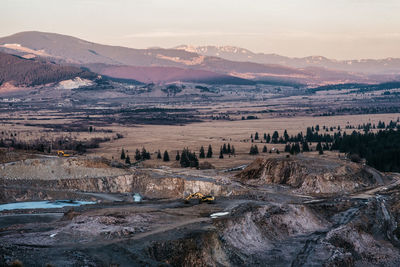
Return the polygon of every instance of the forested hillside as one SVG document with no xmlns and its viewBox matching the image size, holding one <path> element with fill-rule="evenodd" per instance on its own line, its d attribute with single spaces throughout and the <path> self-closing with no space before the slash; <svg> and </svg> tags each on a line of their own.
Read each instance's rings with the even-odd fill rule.
<svg viewBox="0 0 400 267">
<path fill-rule="evenodd" d="M 0 86 L 4 83 L 9 82 L 16 86 L 32 86 L 62 81 L 74 78 L 78 76 L 82 78 L 94 78 L 96 75 L 92 73 L 73 66 L 64 66 L 44 61 L 38 60 L 26 59 L 18 56 L 2 53 L 0 53 Z"/>
</svg>

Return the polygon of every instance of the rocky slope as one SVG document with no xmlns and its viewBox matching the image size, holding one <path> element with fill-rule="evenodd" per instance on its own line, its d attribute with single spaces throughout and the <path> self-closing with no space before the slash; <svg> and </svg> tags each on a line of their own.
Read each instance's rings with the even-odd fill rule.
<svg viewBox="0 0 400 267">
<path fill-rule="evenodd" d="M 310 158 L 303 156 L 286 158 L 279 158 L 257 159 L 235 177 L 245 183 L 257 185 L 266 184 L 279 184 L 288 185 L 297 189 L 299 192 L 315 194 L 326 193 L 348 193 L 358 191 L 375 185 L 384 184 L 389 178 L 374 169 L 364 165 L 346 161 L 341 161 L 329 160 L 322 158 Z"/>
<path fill-rule="evenodd" d="M 116 168 L 110 166 L 100 158 L 59 158 L 48 158 L 28 159 L 16 162 L 0 164 L 0 202 L 24 201 L 33 200 L 48 200 L 71 196 L 75 192 L 110 193 L 131 193 L 136 192 L 141 194 L 146 198 L 164 198 L 179 199 L 196 192 L 200 192 L 217 196 L 231 194 L 235 190 L 231 185 L 219 183 L 217 180 L 206 179 L 187 179 L 183 176 L 177 177 L 166 175 L 160 177 L 148 171 L 135 170 Z"/>
<path fill-rule="evenodd" d="M 121 266 L 245 266 L 397 266 L 400 262 L 398 238 L 394 232 L 398 230 L 388 204 L 381 206 L 381 200 L 373 197 L 367 201 L 327 199 L 317 204 L 300 204 L 246 201 L 242 199 L 221 200 L 217 205 L 204 205 L 189 206 L 160 204 L 120 206 L 67 212 L 63 218 L 55 222 L 11 226 L 0 237 L 0 263 L 8 263 L 18 258 L 27 265 L 43 265 L 50 263 L 60 267 L 69 265 L 106 266 L 113 264 Z M 207 215 L 221 209 L 228 210 L 228 216 L 212 219 Z"/>
</svg>

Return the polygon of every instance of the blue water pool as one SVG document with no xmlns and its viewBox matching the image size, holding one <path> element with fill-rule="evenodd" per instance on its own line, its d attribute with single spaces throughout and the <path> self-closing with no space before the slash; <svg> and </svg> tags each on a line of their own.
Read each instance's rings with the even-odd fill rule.
<svg viewBox="0 0 400 267">
<path fill-rule="evenodd" d="M 67 206 L 78 206 L 90 204 L 94 204 L 97 202 L 85 201 L 79 201 L 61 200 L 57 200 L 55 201 L 43 201 L 25 202 L 9 203 L 0 205 L 0 211 L 6 210 L 25 209 L 40 209 L 57 208 L 61 208 Z"/>
</svg>

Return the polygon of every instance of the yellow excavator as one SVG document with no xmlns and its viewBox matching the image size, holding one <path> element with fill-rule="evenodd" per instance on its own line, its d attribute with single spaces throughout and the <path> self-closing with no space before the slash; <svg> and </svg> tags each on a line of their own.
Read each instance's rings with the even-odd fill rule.
<svg viewBox="0 0 400 267">
<path fill-rule="evenodd" d="M 191 194 L 184 199 L 184 201 L 187 205 L 188 202 L 189 204 L 191 199 L 198 199 L 199 203 L 208 203 L 210 204 L 215 203 L 215 197 L 210 195 L 203 195 L 202 193 L 198 192 L 195 193 Z"/>
<path fill-rule="evenodd" d="M 57 156 L 62 157 L 68 157 L 71 155 L 69 154 L 68 154 L 61 150 L 58 150 L 57 152 Z"/>
</svg>

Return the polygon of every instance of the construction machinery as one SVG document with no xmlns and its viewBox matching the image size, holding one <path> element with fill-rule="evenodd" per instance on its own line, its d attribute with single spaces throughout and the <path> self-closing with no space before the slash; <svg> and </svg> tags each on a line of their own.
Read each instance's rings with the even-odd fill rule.
<svg viewBox="0 0 400 267">
<path fill-rule="evenodd" d="M 68 157 L 71 155 L 69 154 L 68 154 L 61 150 L 58 150 L 57 152 L 57 156 L 62 157 Z"/>
<path fill-rule="evenodd" d="M 198 192 L 191 194 L 184 199 L 185 204 L 186 203 L 190 203 L 190 200 L 193 199 L 198 199 L 199 203 L 207 203 L 211 204 L 215 202 L 215 197 L 210 195 L 203 195 L 202 193 Z"/>
</svg>

